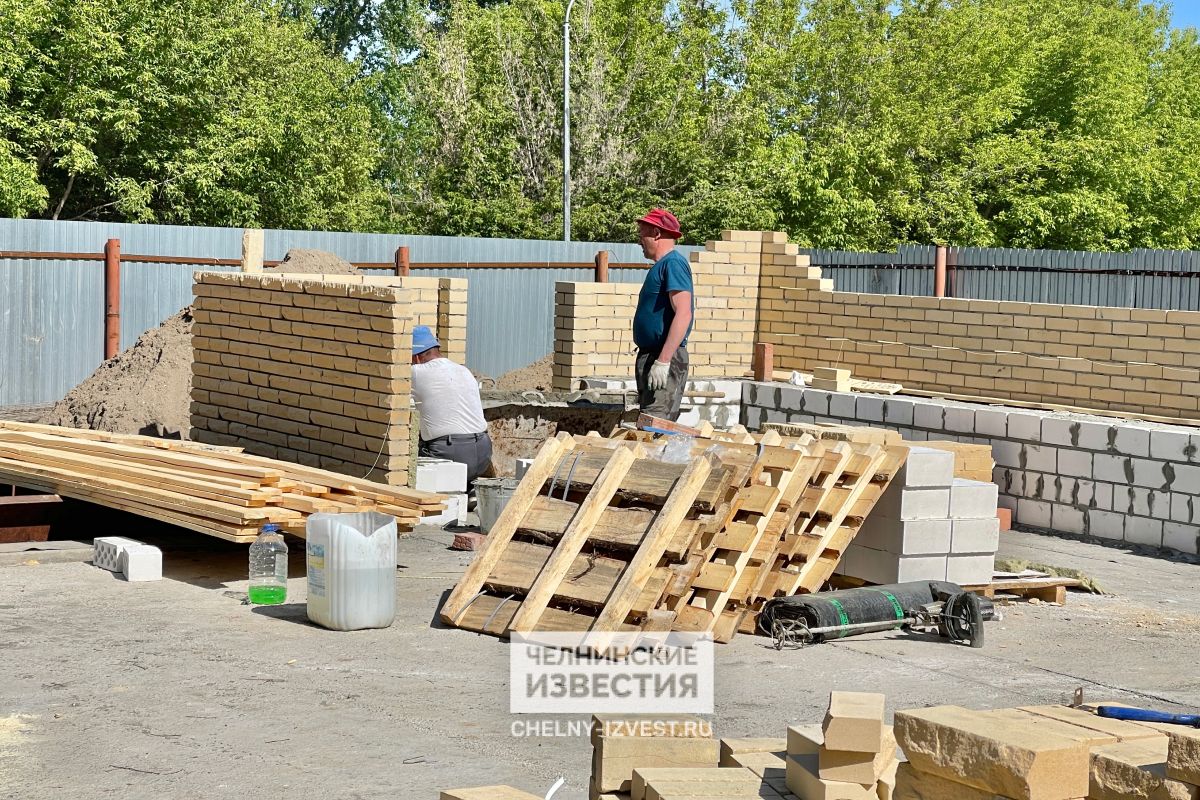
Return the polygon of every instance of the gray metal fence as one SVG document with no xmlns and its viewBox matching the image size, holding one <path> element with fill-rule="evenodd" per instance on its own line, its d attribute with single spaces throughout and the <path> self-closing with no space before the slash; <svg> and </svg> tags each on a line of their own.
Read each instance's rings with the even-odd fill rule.
<svg viewBox="0 0 1200 800">
<path fill-rule="evenodd" d="M 495 376 L 530 363 L 553 351 L 554 282 L 562 280 L 592 280 L 591 268 L 555 268 L 554 264 L 589 264 L 599 250 L 607 250 L 612 264 L 645 262 L 637 244 L 492 239 L 266 230 L 264 255 L 267 260 L 281 259 L 291 247 L 324 249 L 354 263 L 391 263 L 397 247 L 409 246 L 413 263 L 473 264 L 491 262 L 539 264 L 528 268 L 467 268 L 423 270 L 418 274 L 469 278 L 467 365 L 479 372 Z M 104 262 L 71 259 L 41 260 L 10 258 L 0 260 L 0 407 L 52 403 L 95 370 L 103 358 Z M 0 219 L 0 251 L 101 254 L 107 238 L 121 239 L 121 253 L 235 260 L 241 256 L 242 229 Z M 191 302 L 192 265 L 122 261 L 121 274 L 121 344 L 123 348 Z M 613 268 L 609 280 L 640 283 L 642 270 Z"/>
</svg>

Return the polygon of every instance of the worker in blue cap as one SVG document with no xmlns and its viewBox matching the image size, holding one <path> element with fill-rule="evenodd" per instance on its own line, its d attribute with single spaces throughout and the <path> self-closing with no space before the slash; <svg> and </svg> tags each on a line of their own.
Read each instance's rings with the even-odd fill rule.
<svg viewBox="0 0 1200 800">
<path fill-rule="evenodd" d="M 465 464 L 467 468 L 468 490 L 472 489 L 476 479 L 490 470 L 492 446 L 483 412 L 478 383 L 468 368 L 452 361 L 441 354 L 438 341 L 428 326 L 419 325 L 414 328 L 411 380 L 413 397 L 420 416 L 420 433 L 419 452 L 421 456 L 439 458 Z"/>
</svg>

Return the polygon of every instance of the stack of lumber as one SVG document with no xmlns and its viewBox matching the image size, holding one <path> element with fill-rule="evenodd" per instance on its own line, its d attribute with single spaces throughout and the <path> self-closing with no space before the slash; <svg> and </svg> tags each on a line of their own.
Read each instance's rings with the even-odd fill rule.
<svg viewBox="0 0 1200 800">
<path fill-rule="evenodd" d="M 242 453 L 241 449 L 0 420 L 0 481 L 103 505 L 235 542 L 251 542 L 265 522 L 278 523 L 285 532 L 304 537 L 306 518 L 312 513 L 377 511 L 395 516 L 400 530 L 409 531 L 421 518 L 445 510 L 442 496 L 379 484 L 332 472 Z"/>
<path fill-rule="evenodd" d="M 662 442 L 646 432 L 622 430 L 613 439 L 561 435 L 545 445 L 440 613 L 445 624 L 502 637 L 514 631 L 681 631 L 710 634 L 726 643 L 740 630 L 754 632 L 758 607 L 776 595 L 820 591 L 861 523 L 906 457 L 907 448 L 841 440 L 819 441 L 808 435 L 787 439 L 772 431 L 756 437 L 742 429 L 724 433 L 695 430 L 689 464 L 670 464 L 659 459 Z"/>
<path fill-rule="evenodd" d="M 788 727 L 786 737 L 715 739 L 703 718 L 641 716 L 624 718 L 616 731 L 613 718 L 600 714 L 593 719 L 591 800 L 633 800 L 779 798 L 790 800 L 1192 800 L 1200 796 L 1200 730 L 1180 725 L 1118 721 L 1096 716 L 1095 705 L 1082 707 L 1050 705 L 977 711 L 951 705 L 896 712 L 893 726 L 886 725 L 882 695 L 833 692 L 823 723 Z M 443 792 L 442 800 L 525 800 L 538 797 L 505 786 Z"/>
</svg>

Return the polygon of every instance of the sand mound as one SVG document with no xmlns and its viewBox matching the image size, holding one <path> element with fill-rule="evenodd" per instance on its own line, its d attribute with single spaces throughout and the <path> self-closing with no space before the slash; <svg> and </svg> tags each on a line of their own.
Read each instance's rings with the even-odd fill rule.
<svg viewBox="0 0 1200 800">
<path fill-rule="evenodd" d="M 542 391 L 548 391 L 552 389 L 553 368 L 553 352 L 531 364 L 508 372 L 496 379 L 494 388 L 501 391 L 524 390 L 532 389 Z M 485 381 L 485 388 L 490 388 Z"/>
<path fill-rule="evenodd" d="M 292 273 L 327 274 L 355 274 L 359 272 L 352 264 L 331 253 L 322 250 L 302 248 L 294 248 L 289 250 L 279 265 L 273 268 L 265 268 L 264 271 L 274 271 Z"/>
<path fill-rule="evenodd" d="M 150 435 L 168 438 L 186 438 L 189 430 L 192 351 L 191 346 L 192 315 L 189 307 L 139 337 L 134 345 L 103 364 L 97 371 L 70 392 L 39 421 L 48 424 L 121 433 Z"/>
</svg>

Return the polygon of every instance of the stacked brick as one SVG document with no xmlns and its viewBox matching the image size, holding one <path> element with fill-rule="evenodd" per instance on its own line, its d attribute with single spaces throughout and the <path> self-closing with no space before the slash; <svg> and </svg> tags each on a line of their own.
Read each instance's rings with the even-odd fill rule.
<svg viewBox="0 0 1200 800">
<path fill-rule="evenodd" d="M 788 729 L 785 782 L 787 789 L 799 798 L 851 800 L 873 800 L 890 795 L 898 766 L 895 737 L 891 726 L 884 722 L 884 696 L 880 694 L 844 692 L 832 692 L 828 711 L 821 726 L 793 726 Z"/>
<path fill-rule="evenodd" d="M 991 582 L 999 536 L 999 521 L 996 515 L 998 490 L 996 484 L 955 478 L 955 453 L 920 446 L 912 447 L 904 467 L 892 481 L 846 551 L 837 572 L 877 584 L 922 580 L 947 580 L 964 586 Z"/>
<path fill-rule="evenodd" d="M 705 250 L 691 253 L 689 258 L 695 293 L 695 318 L 688 346 L 691 375 L 698 377 L 736 376 L 750 370 L 756 325 L 760 265 L 768 248 L 787 248 L 785 234 L 733 231 L 725 231 L 721 240 L 707 242 Z M 561 282 L 556 285 L 556 319 L 554 369 L 554 386 L 558 389 L 576 389 L 581 379 L 593 377 L 618 377 L 632 374 L 635 356 L 631 333 L 632 319 L 641 285 Z"/>
<path fill-rule="evenodd" d="M 999 505 L 1011 510 L 1014 522 L 1027 526 L 1197 554 L 1200 550 L 1200 428 L 1075 414 L 913 397 L 843 393 L 746 382 L 743 391 L 743 422 L 753 430 L 764 422 L 804 423 L 825 422 L 865 425 L 896 430 L 908 441 L 956 440 L 989 445 L 996 463 L 992 478 L 999 488 Z"/>
<path fill-rule="evenodd" d="M 411 333 L 411 294 L 397 278 L 384 277 L 197 273 L 194 291 L 192 438 L 205 443 L 240 446 L 252 453 L 336 471 L 394 485 L 408 485 Z"/>
<path fill-rule="evenodd" d="M 831 281 L 821 280 L 804 255 L 787 255 L 764 266 L 758 340 L 774 344 L 777 368 L 809 371 L 817 367 L 837 365 L 851 368 L 856 378 L 900 383 L 911 389 L 1086 408 L 1100 408 L 1184 419 L 1200 417 L 1200 312 L 1170 311 L 832 292 Z"/>
</svg>

